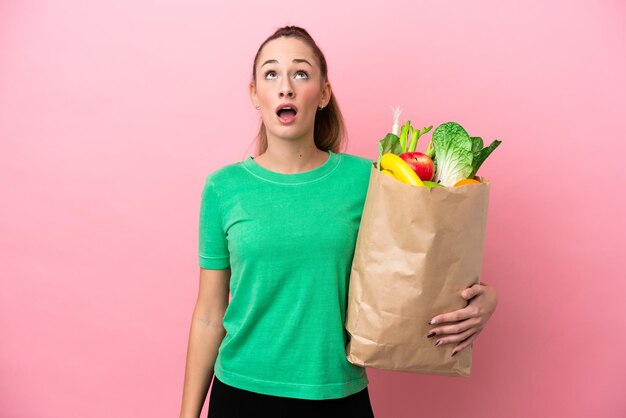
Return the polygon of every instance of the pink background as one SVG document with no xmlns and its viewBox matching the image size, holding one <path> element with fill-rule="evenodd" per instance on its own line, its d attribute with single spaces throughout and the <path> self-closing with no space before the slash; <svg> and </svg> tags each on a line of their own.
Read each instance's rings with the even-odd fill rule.
<svg viewBox="0 0 626 418">
<path fill-rule="evenodd" d="M 390 105 L 401 105 L 415 126 L 455 121 L 489 142 L 497 137 L 504 142 L 479 171 L 493 182 L 482 280 L 493 284 L 501 295 L 498 310 L 475 345 L 472 376 L 466 379 L 369 370 L 371 399 L 377 417 L 626 417 L 625 295 L 624 138 L 626 115 L 626 8 L 622 1 L 390 1 L 376 5 L 365 2 L 228 2 L 119 0 L 104 2 L 32 0 L 0 3 L 0 325 L 0 414 L 4 417 L 174 417 L 179 413 L 189 323 L 198 288 L 197 225 L 201 189 L 207 172 L 250 155 L 258 118 L 246 94 L 252 59 L 260 42 L 277 27 L 294 23 L 308 28 L 325 52 L 330 66 L 330 78 L 348 123 L 350 139 L 347 152 L 375 159 L 378 139 L 390 128 Z M 430 135 L 417 146 L 423 151 Z"/>
</svg>

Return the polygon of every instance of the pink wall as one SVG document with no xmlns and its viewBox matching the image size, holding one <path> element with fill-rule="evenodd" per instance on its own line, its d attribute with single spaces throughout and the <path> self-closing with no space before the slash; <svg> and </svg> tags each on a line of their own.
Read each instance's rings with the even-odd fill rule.
<svg viewBox="0 0 626 418">
<path fill-rule="evenodd" d="M 626 228 L 624 217 L 624 127 L 626 103 L 626 8 L 622 1 L 387 1 L 384 6 L 359 1 L 253 2 L 147 1 L 28 1 L 0 3 L 0 324 L 0 414 L 4 417 L 172 417 L 178 415 L 190 316 L 197 293 L 197 218 L 203 177 L 212 169 L 247 157 L 258 122 L 247 96 L 247 83 L 256 46 L 275 28 L 289 23 L 307 27 L 327 54 L 331 80 L 349 125 L 349 152 L 375 159 L 378 139 L 389 128 L 389 105 L 400 104 L 416 126 L 457 120 L 473 134 L 504 142 L 480 170 L 493 182 L 483 278 L 498 288 L 500 308 L 475 345 L 473 374 L 470 379 L 438 377 L 369 370 L 371 398 L 377 417 L 625 417 L 626 355 L 625 283 L 623 269 Z"/>
</svg>

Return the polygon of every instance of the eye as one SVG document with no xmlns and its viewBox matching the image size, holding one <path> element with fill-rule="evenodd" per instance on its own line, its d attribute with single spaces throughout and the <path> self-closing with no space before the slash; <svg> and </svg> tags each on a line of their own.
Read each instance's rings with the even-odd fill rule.
<svg viewBox="0 0 626 418">
<path fill-rule="evenodd" d="M 269 79 L 269 80 L 277 78 L 276 77 L 276 72 L 272 70 L 267 70 L 264 75 L 265 79 Z"/>
<path fill-rule="evenodd" d="M 294 78 L 298 79 L 308 79 L 308 77 L 309 77 L 307 72 L 302 70 L 300 70 L 296 72 Z"/>
</svg>

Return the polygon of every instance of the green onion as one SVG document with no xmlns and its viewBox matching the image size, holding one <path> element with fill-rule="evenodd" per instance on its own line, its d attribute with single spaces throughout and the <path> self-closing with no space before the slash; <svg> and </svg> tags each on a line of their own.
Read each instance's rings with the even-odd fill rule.
<svg viewBox="0 0 626 418">
<path fill-rule="evenodd" d="M 401 110 L 399 106 L 395 106 L 397 107 L 392 107 L 393 115 L 393 124 L 391 132 L 392 133 L 397 136 L 399 136 L 399 119 L 401 112 Z"/>
</svg>

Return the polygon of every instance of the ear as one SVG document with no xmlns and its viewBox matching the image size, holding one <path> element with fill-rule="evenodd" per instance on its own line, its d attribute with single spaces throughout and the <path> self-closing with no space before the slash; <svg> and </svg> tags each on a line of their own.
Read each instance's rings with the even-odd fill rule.
<svg viewBox="0 0 626 418">
<path fill-rule="evenodd" d="M 321 92 L 322 96 L 320 102 L 320 106 L 324 106 L 323 107 L 327 106 L 329 102 L 332 95 L 332 89 L 331 85 L 329 81 L 325 81 Z"/>
<path fill-rule="evenodd" d="M 249 89 L 250 100 L 255 108 L 259 106 L 258 101 L 256 90 L 256 86 L 254 82 L 250 82 Z"/>
</svg>

